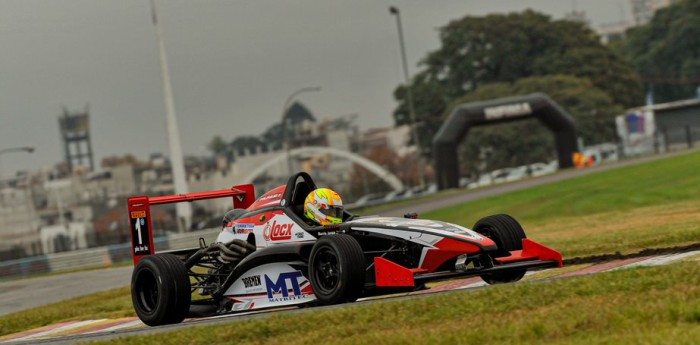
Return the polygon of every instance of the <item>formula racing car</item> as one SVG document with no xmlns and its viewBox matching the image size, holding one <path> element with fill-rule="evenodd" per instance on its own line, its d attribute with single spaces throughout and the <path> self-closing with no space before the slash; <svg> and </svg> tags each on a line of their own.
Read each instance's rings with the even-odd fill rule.
<svg viewBox="0 0 700 345">
<path fill-rule="evenodd" d="M 325 226 L 310 225 L 303 216 L 303 203 L 306 196 L 317 187 L 308 173 L 300 172 L 290 177 L 288 183 L 271 190 L 255 200 L 252 185 L 233 186 L 234 203 L 239 205 L 223 217 L 223 227 L 215 242 L 206 244 L 202 238 L 197 248 L 153 253 L 153 239 L 150 235 L 149 204 L 196 200 L 219 196 L 214 192 L 165 197 L 139 197 L 130 199 L 129 211 L 132 222 L 132 240 L 136 265 L 132 275 L 131 290 L 133 305 L 138 316 L 144 323 L 152 326 L 182 322 L 186 317 L 227 313 L 296 305 L 328 305 L 354 301 L 364 297 L 426 288 L 425 282 L 460 277 L 479 276 L 488 284 L 520 281 L 528 269 L 562 266 L 562 257 L 559 252 L 526 238 L 523 228 L 512 216 L 501 214 L 488 216 L 476 222 L 472 229 L 440 221 L 419 219 L 412 215 L 403 217 L 356 216 L 344 210 L 341 224 Z"/>
</svg>

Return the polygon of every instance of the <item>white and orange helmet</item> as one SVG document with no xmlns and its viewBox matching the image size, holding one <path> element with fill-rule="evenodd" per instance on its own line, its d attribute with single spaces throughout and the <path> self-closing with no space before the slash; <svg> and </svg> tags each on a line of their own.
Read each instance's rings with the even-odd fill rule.
<svg viewBox="0 0 700 345">
<path fill-rule="evenodd" d="M 343 205 L 342 200 L 338 193 L 328 188 L 318 188 L 310 193 L 306 198 L 304 204 L 304 214 L 308 219 L 312 220 L 321 225 L 338 224 L 342 223 L 343 217 Z"/>
</svg>

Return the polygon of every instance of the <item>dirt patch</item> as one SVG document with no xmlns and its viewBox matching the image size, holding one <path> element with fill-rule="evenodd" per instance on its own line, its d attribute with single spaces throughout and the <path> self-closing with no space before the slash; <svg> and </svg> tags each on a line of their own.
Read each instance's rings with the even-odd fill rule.
<svg viewBox="0 0 700 345">
<path fill-rule="evenodd" d="M 700 250 L 700 242 L 688 245 L 660 248 L 646 248 L 636 253 L 624 254 L 617 252 L 613 254 L 606 254 L 572 258 L 563 260 L 564 265 L 570 265 L 592 263 L 597 264 L 617 260 L 648 256 L 654 256 L 671 254 L 682 253 L 691 251 Z"/>
</svg>

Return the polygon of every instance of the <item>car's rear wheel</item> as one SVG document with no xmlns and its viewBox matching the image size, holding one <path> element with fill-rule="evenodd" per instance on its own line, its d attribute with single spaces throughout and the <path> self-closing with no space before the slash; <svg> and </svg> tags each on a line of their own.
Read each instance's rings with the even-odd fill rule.
<svg viewBox="0 0 700 345">
<path fill-rule="evenodd" d="M 178 323 L 183 321 L 189 310 L 191 299 L 190 280 L 183 262 L 173 255 L 169 254 L 159 254 L 143 257 L 137 264 L 132 274 L 131 291 L 133 305 L 137 315 L 144 323 L 150 326 Z"/>
<path fill-rule="evenodd" d="M 522 240 L 526 238 L 525 232 L 520 223 L 511 216 L 506 214 L 498 214 L 483 218 L 474 225 L 473 230 L 486 236 L 493 240 L 498 248 L 494 255 L 496 257 L 508 256 L 510 251 L 522 249 Z M 527 269 L 521 269 L 504 272 L 499 272 L 484 274 L 480 276 L 486 283 L 491 284 L 514 282 L 520 280 L 526 273 Z"/>
<path fill-rule="evenodd" d="M 355 301 L 361 294 L 364 285 L 365 269 L 365 258 L 361 246 L 352 236 L 342 234 L 322 236 L 314 245 L 310 254 L 309 267 L 309 279 L 318 302 L 325 305 Z"/>
</svg>

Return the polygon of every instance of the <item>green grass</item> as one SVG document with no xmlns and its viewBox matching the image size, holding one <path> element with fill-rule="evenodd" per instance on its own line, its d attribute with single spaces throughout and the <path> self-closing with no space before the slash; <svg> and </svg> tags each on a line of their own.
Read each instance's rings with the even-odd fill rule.
<svg viewBox="0 0 700 345">
<path fill-rule="evenodd" d="M 638 165 L 588 175 L 581 177 L 466 203 L 423 214 L 422 218 L 442 220 L 471 227 L 478 219 L 491 214 L 506 213 L 513 215 L 524 225 L 529 237 L 557 248 L 566 256 L 639 251 L 649 246 L 662 247 L 686 244 L 700 240 L 700 169 L 700 151 L 688 154 Z M 686 213 L 681 217 L 674 217 L 678 211 Z M 633 228 L 628 227 L 631 221 L 637 225 Z M 646 223 L 638 221 L 643 218 Z"/>
<path fill-rule="evenodd" d="M 456 205 L 426 214 L 425 218 L 439 218 L 451 221 L 467 221 L 472 223 L 483 216 L 504 211 L 517 215 L 520 220 L 531 222 L 539 222 L 558 217 L 585 216 L 613 211 L 623 212 L 636 208 L 672 202 L 700 199 L 700 151 L 688 154 L 584 176 L 463 204 Z"/>
<path fill-rule="evenodd" d="M 413 299 L 351 306 L 337 310 L 311 310 L 296 314 L 270 314 L 262 318 L 209 326 L 191 328 L 162 334 L 123 338 L 94 344 L 159 344 L 164 342 L 186 344 L 214 344 L 234 341 L 238 344 L 417 344 L 543 344 L 586 344 L 595 343 L 628 344 L 652 343 L 691 344 L 700 339 L 700 265 L 695 262 L 662 267 L 629 269 L 582 277 L 535 283 L 506 284 L 482 290 L 453 292 Z"/>
</svg>

